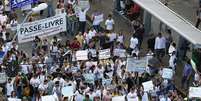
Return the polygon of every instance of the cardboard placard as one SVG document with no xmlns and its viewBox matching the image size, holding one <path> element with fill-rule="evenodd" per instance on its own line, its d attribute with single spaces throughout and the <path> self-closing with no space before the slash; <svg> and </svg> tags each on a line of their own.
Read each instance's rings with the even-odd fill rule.
<svg viewBox="0 0 201 101">
<path fill-rule="evenodd" d="M 107 59 L 111 57 L 110 50 L 111 49 L 105 49 L 103 50 L 99 50 L 99 59 Z"/>
</svg>

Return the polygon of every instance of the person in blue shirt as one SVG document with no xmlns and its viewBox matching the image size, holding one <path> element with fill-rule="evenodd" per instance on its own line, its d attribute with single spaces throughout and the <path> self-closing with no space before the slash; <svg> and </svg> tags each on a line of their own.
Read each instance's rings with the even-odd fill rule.
<svg viewBox="0 0 201 101">
<path fill-rule="evenodd" d="M 184 88 L 184 89 L 188 87 L 189 85 L 190 75 L 191 77 L 192 71 L 193 71 L 192 66 L 190 62 L 190 60 L 188 60 L 185 65 L 183 71 L 182 79 L 181 84 L 182 84 L 182 88 Z"/>
</svg>

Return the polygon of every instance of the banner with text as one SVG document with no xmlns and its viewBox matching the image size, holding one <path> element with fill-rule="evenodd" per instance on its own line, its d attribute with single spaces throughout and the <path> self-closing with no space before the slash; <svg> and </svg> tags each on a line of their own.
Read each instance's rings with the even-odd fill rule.
<svg viewBox="0 0 201 101">
<path fill-rule="evenodd" d="M 62 14 L 58 15 L 48 18 L 32 22 L 26 23 L 23 24 L 23 26 L 19 25 L 18 25 L 17 29 L 18 41 L 20 43 L 28 42 L 34 40 L 35 36 L 44 37 L 50 36 L 51 35 L 58 34 L 58 33 L 66 31 L 66 14 Z M 21 27 L 21 28 L 18 27 L 22 26 Z"/>
<path fill-rule="evenodd" d="M 31 4 L 37 2 L 39 0 L 12 0 L 10 1 L 11 7 L 11 9 L 20 8 L 29 4 Z"/>
</svg>

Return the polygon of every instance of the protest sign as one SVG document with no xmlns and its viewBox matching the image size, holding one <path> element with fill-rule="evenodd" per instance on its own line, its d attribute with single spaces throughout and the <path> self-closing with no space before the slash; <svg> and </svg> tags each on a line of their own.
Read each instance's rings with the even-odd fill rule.
<svg viewBox="0 0 201 101">
<path fill-rule="evenodd" d="M 152 91 L 154 86 L 152 81 L 148 81 L 143 83 L 142 84 L 144 88 L 144 91 Z"/>
<path fill-rule="evenodd" d="M 8 98 L 8 101 L 21 101 L 21 99 L 15 98 Z"/>
<path fill-rule="evenodd" d="M 102 79 L 102 85 L 107 86 L 111 85 L 112 80 L 110 79 Z"/>
<path fill-rule="evenodd" d="M 189 98 L 201 98 L 201 87 L 190 87 L 189 90 Z"/>
<path fill-rule="evenodd" d="M 106 49 L 102 50 L 99 50 L 99 59 L 106 59 L 110 58 L 111 54 L 110 56 L 110 49 Z"/>
<path fill-rule="evenodd" d="M 53 95 L 46 95 L 48 96 L 43 96 L 41 97 L 41 101 L 57 101 L 57 97 L 56 99 Z"/>
<path fill-rule="evenodd" d="M 114 96 L 116 97 L 112 97 L 112 101 L 126 101 L 125 98 L 125 96 Z"/>
<path fill-rule="evenodd" d="M 124 49 L 114 49 L 114 54 L 113 52 L 114 56 L 115 56 L 122 57 L 120 58 L 126 57 L 126 50 Z"/>
<path fill-rule="evenodd" d="M 79 2 L 79 6 L 81 9 L 85 9 L 89 7 L 90 5 L 88 0 L 80 0 Z"/>
<path fill-rule="evenodd" d="M 1 84 L 6 82 L 7 81 L 7 77 L 6 73 L 0 73 L 0 82 Z"/>
<path fill-rule="evenodd" d="M 172 79 L 173 75 L 173 70 L 168 68 L 163 68 L 162 77 L 166 79 Z"/>
<path fill-rule="evenodd" d="M 73 90 L 73 86 L 66 86 L 62 88 L 62 95 L 65 97 L 69 97 L 74 95 Z"/>
<path fill-rule="evenodd" d="M 20 8 L 29 4 L 31 4 L 37 2 L 39 0 L 10 0 L 10 3 L 11 9 Z"/>
<path fill-rule="evenodd" d="M 100 24 L 103 20 L 104 22 L 104 15 L 103 14 L 99 14 L 99 15 L 94 16 L 94 22 L 92 23 Z"/>
<path fill-rule="evenodd" d="M 93 73 L 87 73 L 89 74 L 85 74 L 83 75 L 85 79 L 86 83 L 94 84 L 94 79 L 95 77 Z"/>
<path fill-rule="evenodd" d="M 17 26 L 17 31 L 18 39 L 19 43 L 22 43 L 34 40 L 35 36 L 44 37 L 46 37 L 52 35 L 58 34 L 58 33 L 66 31 L 66 14 L 61 14 L 48 18 L 32 22 L 24 23 L 22 26 L 20 25 Z"/>
<path fill-rule="evenodd" d="M 133 58 L 128 58 L 127 60 L 127 64 L 126 68 L 127 66 L 127 71 L 132 72 L 138 72 L 143 73 L 145 71 L 147 64 L 146 58 L 137 59 Z"/>
<path fill-rule="evenodd" d="M 86 50 L 80 50 L 76 52 L 76 59 L 79 60 L 88 60 L 88 51 Z"/>
</svg>

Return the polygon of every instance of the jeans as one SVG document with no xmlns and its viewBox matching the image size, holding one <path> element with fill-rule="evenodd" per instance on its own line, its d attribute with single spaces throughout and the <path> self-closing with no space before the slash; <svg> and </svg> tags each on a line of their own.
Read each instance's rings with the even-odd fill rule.
<svg viewBox="0 0 201 101">
<path fill-rule="evenodd" d="M 93 25 L 93 28 L 97 31 L 95 32 L 100 32 L 101 28 L 100 29 L 100 25 Z"/>
<path fill-rule="evenodd" d="M 187 76 L 183 76 L 182 79 L 181 84 L 182 82 L 182 86 L 181 87 L 185 89 L 189 87 L 189 78 L 188 80 Z"/>
<path fill-rule="evenodd" d="M 85 32 L 86 25 L 86 21 L 80 21 L 79 24 L 79 31 L 83 33 Z"/>
<path fill-rule="evenodd" d="M 48 17 L 50 17 L 54 15 L 54 12 L 53 5 L 48 5 L 47 9 L 48 11 Z"/>
</svg>

